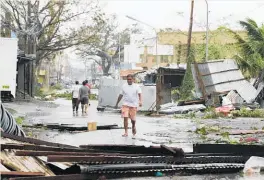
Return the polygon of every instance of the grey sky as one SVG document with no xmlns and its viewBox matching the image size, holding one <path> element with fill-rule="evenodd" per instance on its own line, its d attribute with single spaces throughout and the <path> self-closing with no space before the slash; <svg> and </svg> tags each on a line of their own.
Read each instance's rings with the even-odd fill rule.
<svg viewBox="0 0 264 180">
<path fill-rule="evenodd" d="M 125 16 L 128 15 L 145 22 L 157 28 L 174 28 L 184 30 L 188 30 L 190 11 L 191 0 L 99 0 L 105 11 L 110 14 L 113 13 L 117 14 L 121 28 L 133 23 L 133 21 L 126 18 Z M 210 13 L 209 17 L 210 29 L 216 29 L 220 25 L 226 25 L 232 28 L 236 29 L 240 28 L 237 22 L 240 20 L 243 20 L 248 17 L 255 19 L 259 23 L 263 23 L 263 19 L 264 1 L 262 0 L 208 0 Z M 195 0 L 194 17 L 194 25 L 193 30 L 196 31 L 205 30 L 206 14 L 206 5 L 205 0 Z M 141 26 L 146 29 L 149 27 Z"/>
</svg>

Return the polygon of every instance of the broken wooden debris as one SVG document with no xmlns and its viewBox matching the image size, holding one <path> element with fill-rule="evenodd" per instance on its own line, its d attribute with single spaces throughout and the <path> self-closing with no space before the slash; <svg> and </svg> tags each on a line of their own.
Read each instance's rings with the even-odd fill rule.
<svg viewBox="0 0 264 180">
<path fill-rule="evenodd" d="M 0 173 L 2 177 L 11 177 L 9 176 L 14 177 L 25 177 L 32 176 L 30 177 L 35 176 L 45 176 L 45 174 L 41 172 L 27 172 L 11 171 L 1 171 Z"/>
<path fill-rule="evenodd" d="M 1 137 L 7 138 L 15 140 L 22 142 L 24 142 L 38 145 L 42 145 L 51 146 L 57 147 L 74 148 L 78 148 L 75 146 L 67 145 L 58 143 L 54 143 L 46 141 L 36 139 L 27 137 L 17 136 L 5 133 L 1 131 Z"/>
<path fill-rule="evenodd" d="M 58 147 L 46 146 L 40 145 L 24 144 L 1 144 L 1 150 L 8 149 L 26 150 L 45 151 L 50 151 L 65 152 L 86 152 L 87 150 L 79 148 L 72 148 Z"/>
<path fill-rule="evenodd" d="M 53 124 L 43 124 L 27 125 L 22 125 L 23 127 L 32 128 L 40 128 L 55 129 L 61 131 L 65 131 L 63 130 L 70 131 L 88 131 L 87 126 L 80 125 L 68 124 L 59 124 L 55 123 Z M 112 125 L 101 125 L 97 126 L 97 130 L 104 130 L 119 129 L 123 129 L 123 127 L 118 127 L 118 125 L 114 124 Z"/>
<path fill-rule="evenodd" d="M 15 154 L 17 156 L 41 156 L 58 155 L 75 156 L 83 156 L 81 155 L 90 156 L 135 156 L 144 155 L 142 154 L 126 154 L 110 153 L 102 153 L 84 152 L 71 152 L 53 151 L 16 151 Z"/>
</svg>

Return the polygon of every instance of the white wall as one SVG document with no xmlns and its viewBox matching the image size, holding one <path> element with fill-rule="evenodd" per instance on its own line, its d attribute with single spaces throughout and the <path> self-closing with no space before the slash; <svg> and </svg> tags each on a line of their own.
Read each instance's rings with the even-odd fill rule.
<svg viewBox="0 0 264 180">
<path fill-rule="evenodd" d="M 99 101 L 98 105 L 101 106 L 107 106 L 114 107 L 116 103 L 118 97 L 120 93 L 122 85 L 127 82 L 123 80 L 110 79 L 102 78 L 100 81 L 100 83 L 98 95 L 99 96 L 98 101 Z M 156 100 L 156 86 L 146 86 L 140 85 L 140 86 L 142 90 L 142 98 L 143 104 L 141 108 L 138 109 L 144 111 L 150 110 L 149 109 L 152 105 Z M 122 104 L 122 100 L 121 103 L 118 105 L 121 106 Z"/>
<path fill-rule="evenodd" d="M 124 62 L 140 63 L 141 62 L 140 58 L 140 54 L 144 54 L 144 46 L 147 46 L 148 48 L 148 54 L 156 54 L 156 44 L 155 37 L 149 37 L 145 35 L 141 35 L 135 34 L 130 36 L 131 44 L 129 45 L 124 45 Z M 158 43 L 157 48 L 157 55 L 173 55 L 173 46 L 171 45 L 159 45 Z"/>
<path fill-rule="evenodd" d="M 14 38 L 0 38 L 0 56 L 1 54 L 0 61 L 0 91 L 11 91 L 12 94 L 15 98 L 16 92 L 16 78 L 17 70 L 16 72 L 17 67 L 17 63 L 18 39 Z M 3 89 L 3 86 L 9 86 L 9 88 L 7 89 Z"/>
</svg>

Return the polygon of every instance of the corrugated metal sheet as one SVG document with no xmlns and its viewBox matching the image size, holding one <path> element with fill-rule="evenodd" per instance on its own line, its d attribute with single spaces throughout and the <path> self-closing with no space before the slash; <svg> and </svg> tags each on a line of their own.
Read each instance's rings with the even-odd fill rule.
<svg viewBox="0 0 264 180">
<path fill-rule="evenodd" d="M 198 67 L 199 69 L 202 74 L 209 74 L 217 72 L 226 71 L 233 69 L 238 69 L 238 67 L 235 61 L 233 60 L 219 60 L 215 61 L 211 61 L 207 63 L 202 63 L 198 64 Z"/>
<path fill-rule="evenodd" d="M 205 63 L 198 64 L 199 72 L 200 70 L 201 75 L 206 75 L 202 77 L 204 85 L 205 85 L 207 94 L 209 94 L 215 92 L 220 92 L 227 91 L 236 90 L 239 94 L 246 102 L 250 103 L 254 101 L 257 91 L 248 81 L 244 80 L 241 80 L 244 78 L 240 70 L 235 70 L 239 68 L 238 67 L 235 61 L 236 60 L 226 59 L 228 60 L 213 61 Z M 199 87 L 198 79 L 197 79 L 195 70 L 193 64 L 192 67 L 193 76 L 195 83 L 195 87 L 197 95 L 201 97 L 203 95 L 202 94 Z"/>
<path fill-rule="evenodd" d="M 239 70 L 234 70 L 236 71 L 229 71 L 222 73 L 213 74 L 205 76 L 202 77 L 203 81 L 205 86 L 208 86 L 220 83 L 231 81 L 244 79 L 243 75 L 242 74 Z"/>
</svg>

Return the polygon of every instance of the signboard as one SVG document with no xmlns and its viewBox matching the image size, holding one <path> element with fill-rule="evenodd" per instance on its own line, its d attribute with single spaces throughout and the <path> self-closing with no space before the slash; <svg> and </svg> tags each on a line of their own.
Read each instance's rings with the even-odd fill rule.
<svg viewBox="0 0 264 180">
<path fill-rule="evenodd" d="M 2 89 L 9 89 L 11 87 L 8 85 L 4 85 L 3 84 Z"/>
</svg>

